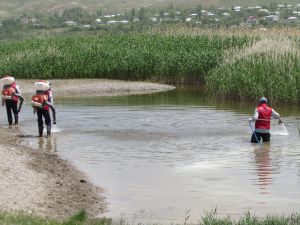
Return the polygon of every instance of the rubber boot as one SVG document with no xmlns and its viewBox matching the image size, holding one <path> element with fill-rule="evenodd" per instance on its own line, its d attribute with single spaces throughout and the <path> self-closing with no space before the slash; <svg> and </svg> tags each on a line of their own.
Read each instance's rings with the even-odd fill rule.
<svg viewBox="0 0 300 225">
<path fill-rule="evenodd" d="M 18 125 L 18 115 L 15 115 L 15 125 Z"/>
<path fill-rule="evenodd" d="M 39 126 L 38 129 L 39 133 L 39 137 L 42 137 L 43 135 L 43 129 L 44 127 L 43 126 Z"/>
<path fill-rule="evenodd" d="M 47 125 L 47 137 L 50 137 L 51 135 L 51 125 Z"/>
<path fill-rule="evenodd" d="M 13 122 L 11 117 L 8 117 L 8 121 L 9 125 L 12 125 L 12 121 Z"/>
</svg>

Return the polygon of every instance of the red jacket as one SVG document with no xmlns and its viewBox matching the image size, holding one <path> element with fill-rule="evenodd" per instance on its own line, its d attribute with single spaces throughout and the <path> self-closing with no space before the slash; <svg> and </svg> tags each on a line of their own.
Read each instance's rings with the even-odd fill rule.
<svg viewBox="0 0 300 225">
<path fill-rule="evenodd" d="M 272 113 L 272 108 L 266 105 L 268 104 L 264 103 L 261 103 L 257 108 L 258 114 L 258 118 L 255 123 L 255 129 L 266 129 L 270 130 L 270 125 Z"/>
</svg>

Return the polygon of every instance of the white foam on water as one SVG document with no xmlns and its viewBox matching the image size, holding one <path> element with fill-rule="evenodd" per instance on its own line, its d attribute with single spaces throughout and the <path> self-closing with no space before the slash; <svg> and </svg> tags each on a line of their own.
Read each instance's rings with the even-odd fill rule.
<svg viewBox="0 0 300 225">
<path fill-rule="evenodd" d="M 53 125 L 51 132 L 53 133 L 57 133 L 62 132 L 62 129 L 55 125 Z"/>
<path fill-rule="evenodd" d="M 285 125 L 282 123 L 281 126 L 282 131 L 281 129 L 281 131 L 277 131 L 277 130 L 272 132 L 272 131 L 270 132 L 274 135 L 288 136 L 289 134 L 289 133 Z"/>
<path fill-rule="evenodd" d="M 183 170 L 190 171 L 194 171 L 206 169 L 216 169 L 221 167 L 222 162 L 217 162 L 203 161 L 201 162 L 196 162 L 189 165 L 181 166 L 180 169 Z"/>
</svg>

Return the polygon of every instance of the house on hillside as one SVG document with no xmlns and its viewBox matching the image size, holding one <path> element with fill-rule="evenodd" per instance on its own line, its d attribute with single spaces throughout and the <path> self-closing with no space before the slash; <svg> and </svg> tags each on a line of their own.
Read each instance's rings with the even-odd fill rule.
<svg viewBox="0 0 300 225">
<path fill-rule="evenodd" d="M 228 17 L 230 17 L 230 14 L 226 12 L 225 11 L 222 15 L 227 18 Z"/>
<path fill-rule="evenodd" d="M 238 12 L 240 12 L 242 7 L 240 6 L 235 6 L 234 8 L 233 6 L 233 11 Z"/>
<path fill-rule="evenodd" d="M 33 23 L 35 23 L 37 21 L 36 18 L 31 17 L 27 16 L 21 16 L 20 18 L 20 22 L 24 24 Z"/>
<path fill-rule="evenodd" d="M 258 24 L 258 17 L 256 16 L 249 16 L 248 18 L 247 16 L 246 23 L 249 25 L 254 25 Z"/>
<path fill-rule="evenodd" d="M 294 11 L 291 13 L 295 16 L 299 16 L 300 15 L 300 11 Z"/>
<path fill-rule="evenodd" d="M 276 22 L 279 21 L 279 16 L 275 15 L 269 15 L 264 17 L 266 21 L 272 22 Z"/>
<path fill-rule="evenodd" d="M 296 17 L 289 17 L 288 20 L 291 21 L 297 21 L 299 19 Z"/>
<path fill-rule="evenodd" d="M 268 14 L 269 12 L 269 10 L 267 9 L 262 8 L 258 10 L 260 11 L 259 12 Z"/>
<path fill-rule="evenodd" d="M 108 26 L 109 25 L 118 24 L 120 22 L 115 20 L 109 20 L 111 21 L 107 21 Z"/>
<path fill-rule="evenodd" d="M 68 26 L 74 26 L 78 24 L 74 21 L 67 21 L 63 23 Z"/>
</svg>

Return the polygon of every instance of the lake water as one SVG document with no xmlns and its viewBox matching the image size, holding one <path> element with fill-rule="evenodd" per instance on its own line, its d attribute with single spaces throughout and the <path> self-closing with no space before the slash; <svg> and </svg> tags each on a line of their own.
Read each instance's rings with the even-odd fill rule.
<svg viewBox="0 0 300 225">
<path fill-rule="evenodd" d="M 188 209 L 190 213 L 189 222 L 197 222 L 205 212 L 216 209 L 219 216 L 230 214 L 235 218 L 248 211 L 261 217 L 270 214 L 281 215 L 300 211 L 300 152 L 299 148 L 300 138 L 298 130 L 300 111 L 298 107 L 276 107 L 277 111 L 281 114 L 289 135 L 284 131 L 284 127 L 277 125 L 276 121 L 272 121 L 272 130 L 271 143 L 261 145 L 249 143 L 251 132 L 247 119 L 253 115 L 255 104 L 244 104 L 232 101 L 220 101 L 211 99 L 195 88 L 180 88 L 166 93 L 136 96 L 75 99 L 57 99 L 57 125 L 54 129 L 55 133 L 51 139 L 37 139 L 37 123 L 30 107 L 26 105 L 22 111 L 20 128 L 25 134 L 24 143 L 37 147 L 42 151 L 55 152 L 71 162 L 88 175 L 91 181 L 105 189 L 105 196 L 108 203 L 108 211 L 105 216 L 119 219 L 123 218 L 132 223 L 172 223 L 183 223 Z M 3 108 L 1 108 L 2 124 L 7 124 Z"/>
</svg>

